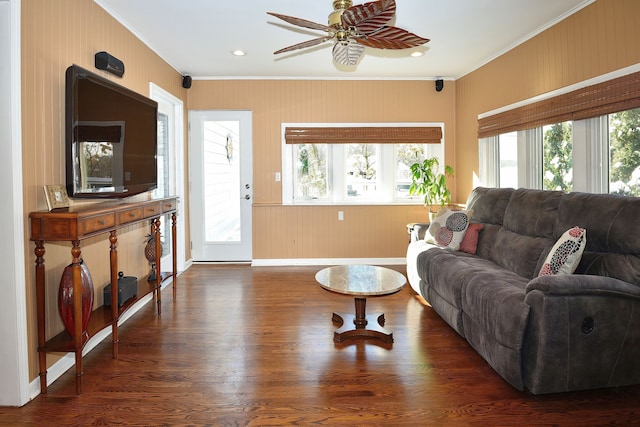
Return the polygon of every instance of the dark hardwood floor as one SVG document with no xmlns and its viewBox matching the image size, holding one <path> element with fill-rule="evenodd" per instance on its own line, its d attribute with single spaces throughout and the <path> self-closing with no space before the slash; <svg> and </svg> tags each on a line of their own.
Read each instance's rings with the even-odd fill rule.
<svg viewBox="0 0 640 427">
<path fill-rule="evenodd" d="M 21 426 L 211 425 L 216 426 L 273 425 L 439 425 L 499 426 L 503 425 L 552 426 L 630 425 L 640 423 L 640 386 L 539 396 L 515 390 L 500 378 L 441 318 L 417 300 L 409 285 L 394 295 L 367 299 L 367 310 L 385 312 L 386 326 L 394 332 L 395 343 L 390 346 L 368 340 L 345 344 L 333 344 L 332 311 L 352 311 L 354 298 L 325 291 L 313 279 L 320 267 L 264 267 L 195 265 L 179 277 L 178 299 L 174 301 L 168 288 L 163 293 L 163 314 L 156 317 L 153 304 L 148 304 L 120 329 L 120 359 L 112 360 L 110 337 L 84 358 L 84 394 L 75 396 L 74 369 L 69 370 L 43 394 L 21 408 L 0 408 L 0 425 Z"/>
</svg>

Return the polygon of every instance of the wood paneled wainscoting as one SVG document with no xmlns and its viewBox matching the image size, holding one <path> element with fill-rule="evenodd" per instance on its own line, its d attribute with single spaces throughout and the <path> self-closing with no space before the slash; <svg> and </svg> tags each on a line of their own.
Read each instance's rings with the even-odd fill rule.
<svg viewBox="0 0 640 427">
<path fill-rule="evenodd" d="M 195 265 L 181 275 L 176 299 L 165 295 L 161 317 L 149 303 L 120 328 L 128 338 L 120 342 L 119 358 L 113 360 L 109 338 L 85 357 L 84 393 L 76 396 L 74 369 L 70 369 L 43 394 L 21 408 L 0 408 L 0 425 L 167 425 L 346 425 L 487 426 L 510 425 L 633 425 L 640 419 L 640 386 L 538 396 L 516 390 L 500 378 L 437 314 L 419 301 L 409 286 L 394 294 L 368 300 L 368 309 L 385 312 L 386 326 L 395 332 L 392 346 L 376 341 L 357 341 L 340 344 L 333 341 L 332 311 L 351 311 L 354 298 L 325 291 L 315 281 L 315 273 L 323 267 L 267 267 Z M 404 266 L 391 267 L 404 274 Z"/>
</svg>

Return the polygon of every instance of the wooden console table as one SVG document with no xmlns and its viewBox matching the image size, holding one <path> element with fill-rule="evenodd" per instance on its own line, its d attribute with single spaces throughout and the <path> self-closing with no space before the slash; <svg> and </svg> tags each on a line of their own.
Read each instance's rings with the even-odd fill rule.
<svg viewBox="0 0 640 427">
<path fill-rule="evenodd" d="M 177 197 L 171 197 L 131 203 L 114 201 L 30 213 L 31 225 L 31 240 L 35 242 L 35 266 L 39 368 L 41 392 L 47 393 L 47 377 L 46 352 L 75 352 L 76 394 L 82 393 L 82 350 L 90 338 L 111 325 L 113 342 L 113 357 L 118 358 L 118 318 L 139 299 L 151 293 L 156 297 L 157 311 L 161 315 L 161 284 L 164 279 L 171 277 L 173 281 L 173 296 L 176 297 L 176 274 L 177 270 L 176 243 L 176 219 Z M 150 221 L 151 233 L 155 234 L 156 254 L 161 254 L 160 227 L 160 217 L 171 213 L 172 221 L 172 244 L 173 267 L 171 273 L 157 274 L 155 282 L 148 282 L 145 277 L 139 280 L 137 296 L 120 307 L 118 303 L 118 271 L 117 232 L 120 228 L 144 221 Z M 73 270 L 73 299 L 74 337 L 65 330 L 47 341 L 46 337 L 44 241 L 70 241 L 72 246 L 71 250 Z M 82 314 L 81 253 L 80 244 L 82 240 L 108 233 L 110 244 L 109 259 L 112 298 L 110 307 L 101 306 L 92 312 L 86 334 L 81 330 Z M 156 256 L 156 271 L 161 272 L 160 257 Z"/>
</svg>

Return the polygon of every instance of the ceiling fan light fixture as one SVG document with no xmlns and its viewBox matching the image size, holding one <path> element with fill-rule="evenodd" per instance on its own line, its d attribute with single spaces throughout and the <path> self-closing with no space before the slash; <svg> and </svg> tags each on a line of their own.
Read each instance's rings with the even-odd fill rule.
<svg viewBox="0 0 640 427">
<path fill-rule="evenodd" d="M 349 44 L 349 33 L 343 30 L 340 30 L 336 32 L 336 38 L 337 42 L 343 45 L 345 45 Z"/>
<path fill-rule="evenodd" d="M 328 15 L 328 26 L 337 29 L 342 29 L 342 22 L 341 18 L 344 11 L 349 8 L 353 5 L 353 0 L 334 0 L 333 5 L 334 11 Z"/>
<path fill-rule="evenodd" d="M 416 51 L 411 53 L 411 57 L 420 57 L 424 55 L 424 52 L 422 51 Z"/>
<path fill-rule="evenodd" d="M 351 0 L 334 0 L 333 3 L 334 10 L 345 9 L 346 9 L 353 6 L 353 1 Z"/>
</svg>

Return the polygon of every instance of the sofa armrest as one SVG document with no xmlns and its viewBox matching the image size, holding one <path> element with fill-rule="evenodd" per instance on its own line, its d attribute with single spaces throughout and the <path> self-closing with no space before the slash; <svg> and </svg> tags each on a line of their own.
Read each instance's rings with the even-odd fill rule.
<svg viewBox="0 0 640 427">
<path fill-rule="evenodd" d="M 637 332 L 640 328 L 640 287 L 614 278 L 591 275 L 560 275 L 539 277 L 530 281 L 526 288 L 525 302 L 530 306 L 529 319 L 522 348 L 523 377 L 525 386 L 535 394 L 619 386 L 640 382 L 640 371 L 637 367 L 637 362 L 640 358 L 640 336 Z"/>
<path fill-rule="evenodd" d="M 411 229 L 411 236 L 410 241 L 413 242 L 420 240 L 423 240 L 426 233 L 430 225 L 429 223 L 413 223 Z"/>
<path fill-rule="evenodd" d="M 571 274 L 569 275 L 553 275 L 536 277 L 527 284 L 526 293 L 537 290 L 550 295 L 563 295 L 567 296 L 588 295 L 607 295 L 625 297 L 640 298 L 640 287 L 624 281 L 609 277 L 593 275 Z"/>
</svg>

